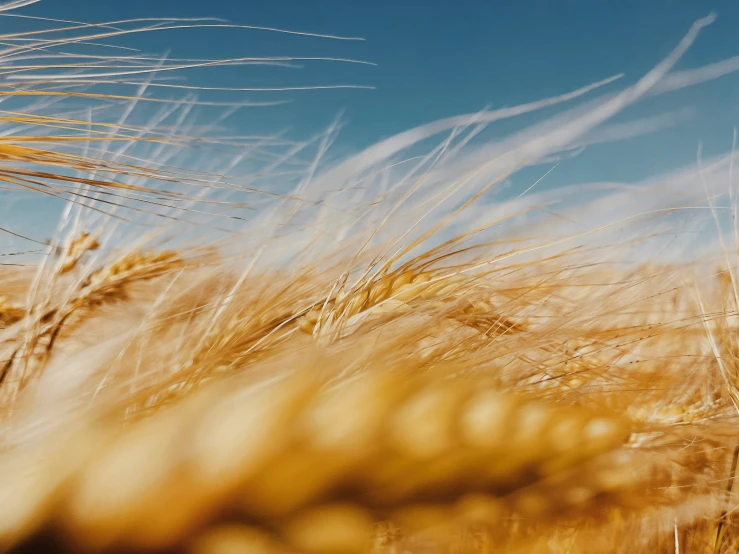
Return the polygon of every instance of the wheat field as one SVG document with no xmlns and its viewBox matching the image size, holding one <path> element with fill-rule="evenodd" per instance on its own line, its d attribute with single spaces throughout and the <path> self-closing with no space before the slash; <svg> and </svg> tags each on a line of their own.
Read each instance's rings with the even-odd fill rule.
<svg viewBox="0 0 739 554">
<path fill-rule="evenodd" d="M 529 104 L 439 121 L 405 132 L 338 161 L 323 160 L 337 138 L 336 126 L 303 143 L 230 135 L 220 126 L 237 106 L 211 101 L 206 91 L 174 97 L 154 75 L 193 67 L 287 62 L 283 59 L 180 60 L 104 49 L 121 37 L 134 45 L 138 34 L 231 25 L 203 20 L 139 20 L 94 24 L 49 20 L 1 38 L 0 180 L 7 213 L 0 227 L 0 549 L 9 552 L 124 552 L 360 554 L 469 553 L 726 553 L 739 551 L 735 474 L 739 452 L 739 286 L 735 150 L 644 183 L 639 187 L 576 187 L 495 198 L 507 179 L 521 170 L 568 158 L 585 144 L 632 132 L 629 127 L 607 127 L 610 117 L 640 100 L 721 76 L 721 63 L 680 73 L 672 68 L 714 16 L 696 22 L 671 54 L 635 83 L 585 101 L 619 76 Z M 473 140 L 482 127 L 538 109 L 573 102 L 565 111 L 511 136 L 480 144 Z M 15 201 L 59 206 L 53 237 L 44 239 L 16 210 Z M 20 18 L 29 0 L 2 4 L 0 15 Z M 229 174 L 246 153 L 257 161 L 248 175 Z M 196 110 L 216 109 L 222 116 L 197 119 Z M 352 37 L 312 36 L 336 42 Z"/>
</svg>

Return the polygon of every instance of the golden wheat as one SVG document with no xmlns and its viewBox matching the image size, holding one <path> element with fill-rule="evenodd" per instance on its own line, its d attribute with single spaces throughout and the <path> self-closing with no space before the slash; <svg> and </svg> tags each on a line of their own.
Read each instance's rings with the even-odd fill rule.
<svg viewBox="0 0 739 554">
<path fill-rule="evenodd" d="M 321 547 L 321 540 L 355 541 L 366 546 L 373 522 L 389 519 L 413 531 L 425 526 L 414 503 L 460 499 L 462 512 L 481 512 L 467 495 L 484 491 L 501 499 L 496 502 L 531 517 L 567 508 L 581 508 L 598 495 L 615 494 L 632 483 L 633 476 L 615 477 L 625 470 L 619 457 L 600 459 L 600 454 L 615 451 L 624 444 L 628 434 L 616 420 L 484 391 L 473 394 L 466 381 L 439 386 L 419 377 L 381 371 L 321 392 L 314 379 L 302 374 L 263 388 L 238 390 L 229 382 L 208 388 L 184 402 L 134 424 L 113 439 L 114 431 L 94 430 L 74 442 L 79 466 L 60 483 L 3 482 L 13 498 L 26 497 L 27 514 L 4 532 L 4 541 L 17 540 L 19 530 L 38 528 L 45 520 L 43 509 L 55 494 L 56 519 L 72 543 L 98 548 L 116 544 L 135 549 L 157 549 L 183 544 L 194 528 L 235 510 L 247 520 L 285 534 L 284 541 L 315 552 L 342 550 L 341 544 Z M 348 508 L 322 508 L 316 512 L 309 506 L 333 498 L 341 499 Z M 64 463 L 66 444 L 42 457 Z M 30 468 L 43 462 L 39 459 L 25 459 Z M 335 532 L 322 533 L 326 525 L 338 528 Z M 585 464 L 590 459 L 601 460 L 594 466 Z M 319 525 L 315 519 L 337 521 Z M 561 423 L 551 427 L 553 416 Z"/>
<path fill-rule="evenodd" d="M 189 135 L 188 127 L 98 121 L 64 112 L 45 116 L 43 104 L 0 115 L 0 121 L 25 129 L 0 138 L 0 181 L 12 188 L 67 201 L 57 240 L 44 241 L 2 228 L 11 238 L 45 247 L 32 255 L 28 266 L 0 268 L 0 550 L 12 552 L 135 552 L 356 554 L 538 552 L 731 552 L 739 546 L 734 480 L 738 458 L 739 368 L 736 316 L 739 298 L 735 269 L 726 251 L 714 275 L 706 276 L 700 261 L 621 263 L 649 233 L 636 225 L 637 239 L 614 242 L 569 246 L 571 237 L 524 237 L 509 216 L 454 228 L 461 214 L 512 171 L 540 159 L 517 149 L 485 185 L 473 181 L 488 166 L 438 178 L 435 154 L 379 197 L 366 197 L 332 212 L 350 194 L 372 189 L 361 172 L 346 178 L 337 194 L 329 171 L 315 179 L 332 194 L 314 196 L 306 183 L 285 195 L 225 181 L 224 175 L 176 167 L 165 152 L 181 153 L 196 143 L 207 152 L 247 148 L 242 142 Z M 24 65 L 24 53 L 104 40 L 138 30 L 121 21 L 116 27 L 62 23 L 62 28 L 4 37 L 3 57 L 21 77 L 36 67 Z M 59 99 L 97 103 L 175 102 L 150 96 L 90 92 L 85 80 L 60 83 L 40 77 L 1 82 L 0 95 L 18 100 Z M 101 56 L 114 76 L 131 68 L 121 58 Z M 259 215 L 237 232 L 227 227 L 251 208 Z M 138 239 L 125 249 L 113 238 L 120 225 Z M 668 61 L 673 62 L 707 20 L 701 20 Z M 175 28 L 198 28 L 198 22 L 157 21 Z M 654 72 L 625 96 L 638 97 Z M 590 87 L 541 105 L 579 96 Z M 275 231 L 258 218 L 275 218 Z M 56 68 L 81 69 L 74 61 Z"/>
</svg>

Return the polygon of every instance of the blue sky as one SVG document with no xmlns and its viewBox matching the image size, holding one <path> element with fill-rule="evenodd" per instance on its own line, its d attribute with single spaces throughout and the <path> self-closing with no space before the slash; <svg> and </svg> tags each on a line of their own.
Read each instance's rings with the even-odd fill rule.
<svg viewBox="0 0 739 554">
<path fill-rule="evenodd" d="M 450 1 L 442 0 L 276 0 L 248 1 L 224 0 L 130 0 L 119 2 L 93 0 L 43 1 L 22 13 L 97 22 L 138 17 L 222 17 L 236 23 L 363 37 L 365 42 L 343 42 L 241 30 L 216 30 L 180 31 L 136 37 L 138 46 L 156 53 L 170 48 L 172 55 L 211 57 L 264 55 L 337 56 L 373 61 L 377 67 L 313 61 L 301 69 L 271 68 L 259 71 L 248 67 L 191 74 L 192 81 L 202 84 L 217 75 L 219 86 L 285 86 L 309 84 L 365 84 L 377 89 L 248 94 L 250 99 L 292 99 L 292 104 L 267 110 L 260 108 L 241 115 L 248 126 L 268 124 L 306 134 L 330 123 L 341 109 L 346 126 L 341 135 L 346 144 L 359 146 L 419 124 L 452 115 L 525 102 L 566 91 L 622 71 L 629 82 L 638 78 L 672 49 L 693 21 L 714 10 L 720 16 L 681 61 L 679 68 L 696 66 L 739 54 L 739 3 L 734 0 L 564 0 Z M 725 142 L 739 118 L 739 74 L 658 100 L 664 110 L 690 105 L 698 109 L 697 120 L 681 128 L 693 137 L 689 147 L 673 144 L 667 148 L 694 150 L 696 140 Z"/>
<path fill-rule="evenodd" d="M 373 66 L 328 62 L 306 62 L 301 69 L 240 67 L 190 71 L 189 83 L 203 85 L 269 87 L 344 84 L 371 85 L 374 90 L 332 90 L 293 92 L 208 93 L 208 99 L 292 100 L 290 104 L 267 108 L 246 108 L 228 121 L 236 131 L 245 134 L 287 129 L 297 137 L 305 137 L 329 125 L 340 112 L 344 123 L 335 151 L 352 151 L 414 126 L 448 116 L 523 103 L 562 93 L 618 73 L 625 73 L 625 78 L 605 90 L 614 91 L 637 80 L 672 50 L 694 21 L 714 10 L 719 16 L 678 64 L 677 70 L 696 67 L 739 55 L 739 3 L 734 0 L 508 0 L 504 1 L 312 0 L 137 0 L 115 1 L 85 0 L 45 0 L 22 10 L 23 14 L 97 22 L 140 17 L 221 17 L 235 23 L 366 38 L 363 42 L 353 42 L 291 36 L 251 30 L 207 29 L 148 34 L 134 38 L 136 46 L 148 52 L 170 51 L 172 56 L 216 58 L 277 55 L 346 57 L 377 63 Z M 699 139 L 708 155 L 730 149 L 733 128 L 739 123 L 739 71 L 711 82 L 644 101 L 618 116 L 617 122 L 691 107 L 693 115 L 677 127 L 615 144 L 596 145 L 546 178 L 550 186 L 604 179 L 633 181 L 693 161 Z M 505 135 L 555 112 L 546 111 L 496 124 L 489 133 Z M 27 24 L 9 18 L 0 22 L 3 31 Z"/>
<path fill-rule="evenodd" d="M 201 83 L 217 73 L 219 85 L 369 84 L 378 88 L 371 91 L 355 90 L 249 94 L 249 99 L 291 98 L 294 104 L 246 116 L 269 119 L 274 125 L 291 126 L 301 132 L 328 124 L 343 108 L 346 140 L 362 144 L 441 117 L 529 101 L 565 91 L 622 71 L 631 83 L 673 49 L 693 21 L 714 10 L 720 16 L 683 58 L 678 68 L 696 66 L 739 54 L 739 3 L 734 0 L 490 0 L 486 1 L 408 0 L 132 0 L 120 1 L 78 0 L 44 0 L 22 13 L 91 21 L 100 21 L 138 17 L 222 17 L 237 23 L 364 37 L 366 42 L 342 42 L 240 30 L 216 30 L 180 31 L 137 37 L 136 43 L 151 51 L 171 50 L 173 55 L 221 57 L 251 55 L 309 55 L 349 57 L 378 63 L 376 67 L 314 61 L 302 69 L 270 68 L 267 72 L 244 68 L 213 71 L 190 77 Z M 687 90 L 673 105 L 701 105 L 728 111 L 721 114 L 729 137 L 731 124 L 739 119 L 739 76 L 728 76 L 718 82 Z M 659 98 L 666 110 L 672 107 L 672 99 Z"/>
</svg>

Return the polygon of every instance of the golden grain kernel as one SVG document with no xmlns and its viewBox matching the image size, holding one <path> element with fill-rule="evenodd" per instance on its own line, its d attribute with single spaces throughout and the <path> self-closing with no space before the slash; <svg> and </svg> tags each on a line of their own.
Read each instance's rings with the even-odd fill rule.
<svg viewBox="0 0 739 554">
<path fill-rule="evenodd" d="M 249 479 L 276 455 L 290 444 L 291 437 L 287 430 L 315 393 L 317 384 L 307 375 L 296 375 L 266 386 L 233 393 L 224 397 L 195 425 L 190 438 L 191 452 L 188 462 L 197 478 L 212 487 L 230 486 Z"/>
<path fill-rule="evenodd" d="M 592 448 L 599 451 L 605 447 L 620 445 L 626 440 L 627 434 L 618 421 L 606 418 L 592 418 L 585 426 L 583 432 L 583 447 L 588 448 Z"/>
<path fill-rule="evenodd" d="M 599 491 L 614 491 L 631 486 L 638 481 L 636 471 L 638 469 L 631 464 L 636 461 L 630 452 L 617 450 L 606 455 L 600 460 L 601 466 L 596 469 L 591 479 Z"/>
<path fill-rule="evenodd" d="M 409 504 L 393 511 L 390 515 L 389 519 L 406 533 L 411 534 L 416 534 L 430 531 L 437 534 L 442 534 L 449 530 L 450 525 L 454 525 L 454 514 L 453 507 L 448 504 Z"/>
<path fill-rule="evenodd" d="M 207 529 L 196 537 L 190 544 L 187 550 L 188 554 L 268 554 L 279 551 L 271 539 L 261 531 L 255 528 L 237 524 L 220 525 Z"/>
<path fill-rule="evenodd" d="M 513 438 L 518 444 L 527 445 L 541 441 L 545 436 L 548 431 L 550 420 L 554 413 L 544 405 L 534 402 L 524 402 L 515 413 L 514 428 L 514 433 Z"/>
<path fill-rule="evenodd" d="M 309 318 L 303 317 L 298 320 L 298 325 L 301 331 L 307 334 L 313 334 L 314 330 L 316 326 L 317 320 L 315 322 L 311 322 Z"/>
<path fill-rule="evenodd" d="M 482 448 L 498 448 L 504 445 L 506 437 L 510 436 L 510 428 L 518 403 L 514 398 L 495 391 L 483 391 L 475 395 L 467 402 L 462 411 L 459 423 L 462 436 L 467 443 Z"/>
<path fill-rule="evenodd" d="M 374 522 L 371 516 L 364 510 L 357 506 L 349 504 L 335 504 L 315 507 L 298 514 L 283 524 L 281 528 L 286 540 L 301 551 L 308 553 L 335 554 L 345 554 L 365 552 L 371 544 L 374 527 Z"/>
<path fill-rule="evenodd" d="M 389 426 L 389 435 L 395 446 L 406 454 L 414 458 L 427 458 L 435 456 L 457 444 L 457 426 L 458 412 L 462 401 L 467 394 L 467 390 L 458 385 L 438 386 L 424 389 L 406 401 L 395 414 Z"/>
<path fill-rule="evenodd" d="M 578 450 L 583 441 L 583 429 L 588 423 L 581 415 L 565 411 L 552 414 L 551 426 L 547 433 L 547 439 L 550 446 L 559 454 L 566 454 Z"/>
<path fill-rule="evenodd" d="M 390 279 L 385 278 L 376 282 L 371 285 L 368 297 L 368 304 L 372 306 L 384 300 L 390 296 L 392 288 L 392 284 Z"/>
<path fill-rule="evenodd" d="M 431 278 L 430 274 L 426 273 L 418 273 L 413 276 L 412 284 L 416 285 L 423 284 L 428 282 L 432 279 Z"/>
<path fill-rule="evenodd" d="M 580 506 L 589 502 L 595 495 L 595 491 L 586 486 L 573 486 L 565 489 L 562 493 L 562 498 L 565 503 L 570 506 Z"/>
<path fill-rule="evenodd" d="M 342 315 L 345 317 L 350 317 L 359 313 L 365 309 L 369 295 L 368 291 L 364 289 L 352 295 L 350 299 L 346 302 L 345 307 L 342 311 Z"/>
<path fill-rule="evenodd" d="M 471 493 L 464 496 L 457 501 L 455 505 L 455 511 L 458 517 L 462 520 L 472 524 L 491 525 L 498 523 L 499 518 L 505 513 L 504 502 L 500 499 L 484 493 Z"/>
<path fill-rule="evenodd" d="M 530 517 L 535 518 L 540 517 L 552 510 L 554 506 L 552 502 L 545 493 L 532 489 L 526 489 L 515 494 L 513 498 L 513 505 L 515 510 L 526 517 Z"/>
<path fill-rule="evenodd" d="M 243 487 L 238 507 L 244 514 L 261 518 L 272 518 L 283 517 L 322 498 L 339 484 L 345 481 L 356 465 L 357 459 L 361 460 L 363 452 L 334 452 L 317 450 L 308 445 L 297 444 L 277 457 L 248 483 Z"/>
<path fill-rule="evenodd" d="M 410 272 L 405 272 L 393 278 L 392 279 L 392 294 L 399 291 L 403 287 L 413 282 L 414 278 L 414 273 L 409 271 Z"/>
<path fill-rule="evenodd" d="M 362 375 L 316 397 L 313 403 L 309 405 L 298 423 L 298 430 L 304 442 L 314 448 L 323 450 L 353 452 L 375 446 L 380 439 L 386 425 L 385 418 L 394 405 L 398 403 L 407 390 L 407 381 L 398 375 L 386 372 L 376 372 Z"/>
<path fill-rule="evenodd" d="M 308 312 L 304 317 L 307 323 L 314 325 L 318 322 L 321 312 L 321 308 L 314 308 Z"/>
</svg>

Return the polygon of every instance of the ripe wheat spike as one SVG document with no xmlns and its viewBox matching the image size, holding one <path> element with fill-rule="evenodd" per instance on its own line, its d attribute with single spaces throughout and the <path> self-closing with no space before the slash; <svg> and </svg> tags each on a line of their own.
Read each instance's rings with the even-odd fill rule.
<svg viewBox="0 0 739 554">
<path fill-rule="evenodd" d="M 53 520 L 70 543 L 98 549 L 116 545 L 136 549 L 156 550 L 183 544 L 193 530 L 235 511 L 253 524 L 270 530 L 283 541 L 311 551 L 334 551 L 329 527 L 336 527 L 336 538 L 367 546 L 373 521 L 396 520 L 409 530 L 424 529 L 423 503 L 447 502 L 468 506 L 467 496 L 482 493 L 504 508 L 536 517 L 565 508 L 582 510 L 597 496 L 618 495 L 638 478 L 627 471 L 620 457 L 608 458 L 624 446 L 629 434 L 617 420 L 487 391 L 472 392 L 467 381 L 449 383 L 442 388 L 422 377 L 396 372 L 373 372 L 326 390 L 305 374 L 292 375 L 266 387 L 240 389 L 238 383 L 215 384 L 118 432 L 98 426 L 58 445 L 56 450 L 31 453 L 23 462 L 32 467 L 51 459 L 62 467 L 80 464 L 60 481 L 5 481 L 5 498 L 25 499 L 26 509 L 3 534 L 6 543 L 20 538 L 17 530 L 43 528 L 49 516 L 48 505 L 57 506 Z M 64 463 L 69 445 L 75 445 L 74 462 Z M 342 501 L 331 508 L 321 502 Z M 501 430 L 511 428 L 511 438 Z"/>
</svg>

